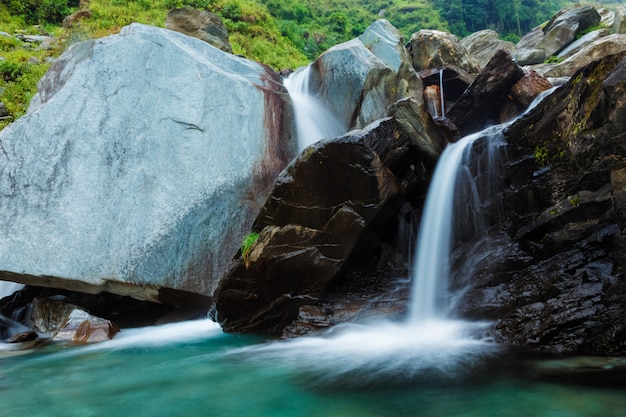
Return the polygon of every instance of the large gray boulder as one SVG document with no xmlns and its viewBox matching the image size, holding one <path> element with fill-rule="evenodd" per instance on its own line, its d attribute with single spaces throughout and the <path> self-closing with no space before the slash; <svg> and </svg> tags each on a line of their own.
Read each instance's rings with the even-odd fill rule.
<svg viewBox="0 0 626 417">
<path fill-rule="evenodd" d="M 0 194 L 0 279 L 94 293 L 105 291 L 147 300 L 177 303 L 201 302 L 211 295 L 225 272 L 279 172 L 295 155 L 296 144 L 289 98 L 277 74 L 265 66 L 225 53 L 197 39 L 156 27 L 132 24 L 116 35 L 71 46 L 52 66 L 42 81 L 26 115 L 0 132 Z"/>
<path fill-rule="evenodd" d="M 600 29 L 588 33 L 582 36 L 578 39 L 570 44 L 558 54 L 558 58 L 565 59 L 575 54 L 587 46 L 596 42 L 603 37 L 610 35 L 612 33 L 607 29 Z"/>
<path fill-rule="evenodd" d="M 368 27 L 362 35 L 350 41 L 332 47 L 315 60 L 311 67 L 310 89 L 313 94 L 317 93 L 344 125 L 350 128 L 363 128 L 374 121 L 386 116 L 390 106 L 398 100 L 407 97 L 421 102 L 422 83 L 412 67 L 410 57 L 403 44 L 403 39 L 398 30 L 385 20 L 378 20 Z"/>
<path fill-rule="evenodd" d="M 485 66 L 497 51 L 502 49 L 512 53 L 515 49 L 515 45 L 513 42 L 501 40 L 497 32 L 490 29 L 486 29 L 474 33 L 460 40 L 460 45 L 469 51 L 478 61 L 481 68 Z"/>
<path fill-rule="evenodd" d="M 615 13 L 612 28 L 614 33 L 622 34 L 626 34 L 626 5 L 618 5 L 615 10 Z"/>
<path fill-rule="evenodd" d="M 442 31 L 424 29 L 417 32 L 412 35 L 407 47 L 411 55 L 412 62 L 414 67 L 417 71 L 434 68 L 441 68 L 449 64 L 458 67 L 471 74 L 478 74 L 482 68 L 477 60 L 460 42 L 456 36 Z"/>
<path fill-rule="evenodd" d="M 587 29 L 597 25 L 601 22 L 601 17 L 597 11 L 591 6 L 574 6 L 574 7 L 561 10 L 542 28 L 536 28 L 521 39 L 516 46 L 518 50 L 533 49 L 544 50 L 546 58 L 557 54 L 575 40 L 577 35 Z M 540 62 L 528 62 L 528 64 L 535 64 Z"/>
</svg>

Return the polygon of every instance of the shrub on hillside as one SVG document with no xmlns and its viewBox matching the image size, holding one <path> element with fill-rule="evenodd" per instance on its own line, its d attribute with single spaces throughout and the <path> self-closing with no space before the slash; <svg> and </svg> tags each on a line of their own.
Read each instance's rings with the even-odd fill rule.
<svg viewBox="0 0 626 417">
<path fill-rule="evenodd" d="M 72 13 L 74 8 L 78 7 L 79 0 L 0 0 L 8 9 L 11 14 L 23 16 L 25 21 L 32 24 L 41 23 L 59 23 L 67 16 Z"/>
</svg>

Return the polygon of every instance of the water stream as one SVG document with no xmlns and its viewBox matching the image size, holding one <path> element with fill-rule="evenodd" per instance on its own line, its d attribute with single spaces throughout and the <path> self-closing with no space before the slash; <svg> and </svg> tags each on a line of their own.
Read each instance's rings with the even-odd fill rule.
<svg viewBox="0 0 626 417">
<path fill-rule="evenodd" d="M 283 81 L 292 99 L 296 119 L 298 139 L 298 147 L 300 151 L 310 145 L 315 143 L 323 138 L 339 136 L 345 133 L 349 129 L 329 109 L 319 97 L 311 91 L 310 85 L 311 65 L 298 69 Z"/>
<path fill-rule="evenodd" d="M 8 281 L 1 281 L 0 279 L 0 299 L 11 295 L 22 288 L 23 288 L 23 284 L 20 284 Z"/>
</svg>

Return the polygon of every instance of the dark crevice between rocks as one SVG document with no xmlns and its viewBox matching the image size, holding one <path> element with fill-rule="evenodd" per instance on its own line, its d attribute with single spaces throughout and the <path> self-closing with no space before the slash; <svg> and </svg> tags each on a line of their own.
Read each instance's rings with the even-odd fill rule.
<svg viewBox="0 0 626 417">
<path fill-rule="evenodd" d="M 194 293 L 183 293 L 180 291 L 163 289 L 158 293 L 164 303 L 156 303 L 148 301 L 142 301 L 126 296 L 122 296 L 104 292 L 97 294 L 89 294 L 60 289 L 32 286 L 26 286 L 21 290 L 0 300 L 0 314 L 28 326 L 28 311 L 33 300 L 38 297 L 57 299 L 82 308 L 90 314 L 113 322 L 121 328 L 127 328 L 140 327 L 205 317 L 210 306 L 210 298 Z"/>
</svg>

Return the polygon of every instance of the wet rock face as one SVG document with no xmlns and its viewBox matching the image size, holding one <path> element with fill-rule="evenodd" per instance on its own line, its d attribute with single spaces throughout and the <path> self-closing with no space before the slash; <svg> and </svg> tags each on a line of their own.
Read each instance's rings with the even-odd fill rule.
<svg viewBox="0 0 626 417">
<path fill-rule="evenodd" d="M 626 75 L 624 54 L 607 57 L 581 70 L 567 83 L 510 128 L 506 134 L 511 159 L 504 172 L 506 186 L 502 193 L 506 222 L 495 225 L 489 238 L 475 246 L 469 244 L 458 251 L 461 260 L 479 252 L 483 255 L 469 278 L 470 288 L 463 296 L 459 309 L 466 316 L 493 320 L 497 341 L 555 352 L 605 354 L 626 354 L 626 281 L 622 272 L 625 264 L 624 208 L 626 153 L 624 133 L 626 93 Z"/>
<path fill-rule="evenodd" d="M 399 208 L 406 200 L 405 194 L 408 190 L 423 197 L 431 170 L 438 155 L 437 146 L 423 133 L 437 130 L 433 127 L 421 127 L 421 116 L 429 119 L 426 113 L 410 117 L 413 108 L 409 102 L 399 105 L 393 118 L 383 119 L 361 131 L 354 131 L 340 138 L 322 141 L 306 149 L 280 176 L 271 195 L 255 221 L 254 230 L 259 232 L 258 240 L 223 281 L 217 291 L 216 316 L 225 331 L 280 333 L 298 316 L 301 307 L 318 302 L 349 258 L 358 258 L 352 262 L 370 264 L 386 235 L 393 235 L 397 225 Z"/>
</svg>

